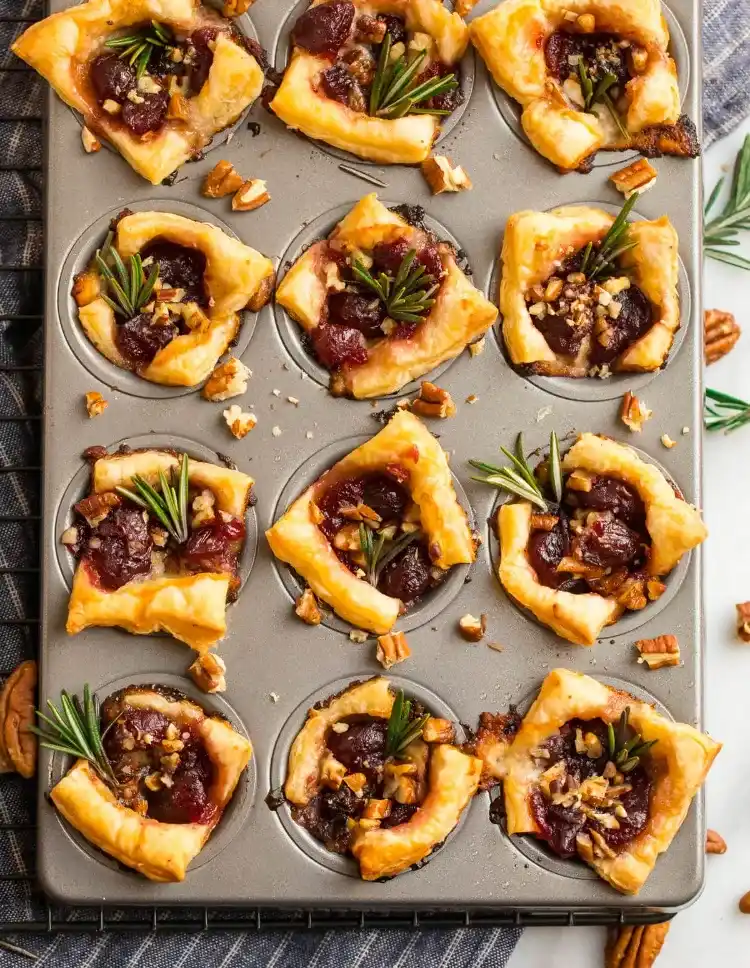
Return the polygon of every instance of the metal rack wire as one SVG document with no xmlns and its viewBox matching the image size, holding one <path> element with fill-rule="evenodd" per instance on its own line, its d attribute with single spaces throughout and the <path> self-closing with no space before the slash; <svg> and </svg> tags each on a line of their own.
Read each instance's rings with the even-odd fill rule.
<svg viewBox="0 0 750 968">
<path fill-rule="evenodd" d="M 0 810 L 0 895 L 4 899 L 0 935 L 26 933 L 133 931 L 186 932 L 298 929 L 439 928 L 603 925 L 619 923 L 655 923 L 665 920 L 664 912 L 609 910 L 571 911 L 556 909 L 460 911 L 421 911 L 401 910 L 372 912 L 324 910 L 281 911 L 257 907 L 214 910 L 200 907 L 175 911 L 154 906 L 116 910 L 102 906 L 84 909 L 55 905 L 43 895 L 34 882 L 35 826 L 33 782 L 4 778 L 3 782 L 22 783 L 17 796 L 5 799 L 17 805 Z M 20 462 L 0 465 L 0 586 L 12 576 L 21 593 L 4 596 L 7 602 L 0 614 L 0 640 L 17 661 L 35 656 L 38 648 L 39 555 L 40 529 L 42 384 L 43 268 L 40 255 L 33 256 L 37 260 L 0 263 L 0 293 L 9 274 L 21 275 L 21 302 L 10 311 L 0 304 L 0 381 L 6 380 L 16 409 L 0 404 L 0 428 L 7 432 L 14 424 L 19 440 L 12 450 L 21 456 Z M 40 157 L 19 157 L 12 138 L 4 138 L 12 155 L 0 162 L 0 176 L 40 183 L 43 170 Z M 0 227 L 20 222 L 28 236 L 36 235 L 37 246 L 23 246 L 41 251 L 41 184 L 34 184 L 39 211 L 0 213 Z M 0 126 L 43 126 L 43 114 L 0 113 Z M 34 18 L 0 16 L 0 29 L 7 38 L 21 32 Z M 7 362 L 2 340 L 13 340 L 14 329 L 23 331 L 25 348 L 14 353 L 12 362 Z M 0 64 L 0 77 L 32 71 L 6 54 Z M 33 495 L 38 504 L 17 510 L 20 495 Z M 10 674 L 12 663 L 0 670 L 0 679 Z M 22 916 L 8 917 L 9 909 L 21 909 Z M 13 503 L 5 507 L 5 499 L 11 494 Z M 26 145 L 35 139 L 15 139 Z M 21 861 L 5 866 L 11 857 Z M 14 905 L 16 892 L 23 901 Z M 14 842 L 10 849 L 3 839 Z M 15 531 L 8 540 L 7 529 Z"/>
</svg>

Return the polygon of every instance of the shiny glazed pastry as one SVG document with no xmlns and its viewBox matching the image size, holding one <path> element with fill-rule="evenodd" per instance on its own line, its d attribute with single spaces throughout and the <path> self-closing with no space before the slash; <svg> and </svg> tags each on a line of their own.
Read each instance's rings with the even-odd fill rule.
<svg viewBox="0 0 750 968">
<path fill-rule="evenodd" d="M 416 214 L 407 208 L 390 210 L 372 194 L 363 197 L 333 230 L 327 240 L 316 242 L 294 263 L 277 288 L 276 299 L 307 332 L 317 359 L 331 372 L 331 391 L 357 398 L 369 398 L 393 392 L 459 354 L 490 327 L 498 315 L 495 307 L 476 289 L 457 265 L 454 247 L 438 240 L 420 224 L 410 224 L 406 217 Z M 415 277 L 413 298 L 400 302 L 382 298 L 376 287 L 385 272 L 392 290 L 395 278 Z"/>
<path fill-rule="evenodd" d="M 153 881 L 174 882 L 183 880 L 189 863 L 198 855 L 222 816 L 251 757 L 252 745 L 221 716 L 208 714 L 200 706 L 177 691 L 158 686 L 130 686 L 108 697 L 102 706 L 100 729 L 104 733 L 104 748 L 111 771 L 103 773 L 86 759 L 78 759 L 51 791 L 50 798 L 63 817 L 96 847 Z"/>
<path fill-rule="evenodd" d="M 331 606 L 338 615 L 356 627 L 381 634 L 390 631 L 400 614 L 443 580 L 454 565 L 473 562 L 476 548 L 465 512 L 456 497 L 446 456 L 440 445 L 415 415 L 400 410 L 379 433 L 344 457 L 301 494 L 265 535 L 275 556 L 290 565 L 305 580 L 316 596 Z"/>
<path fill-rule="evenodd" d="M 405 699 L 403 692 L 396 693 L 386 678 L 378 677 L 355 684 L 311 709 L 291 748 L 284 793 L 292 808 L 293 818 L 331 851 L 355 856 L 364 881 L 394 876 L 425 859 L 452 832 L 477 789 L 482 766 L 481 760 L 454 745 L 454 723 L 431 716 L 418 704 Z"/>
<path fill-rule="evenodd" d="M 708 534 L 698 510 L 679 497 L 660 470 L 629 447 L 608 438 L 584 432 L 562 460 L 562 502 L 542 513 L 527 500 L 503 504 L 498 511 L 497 522 L 500 549 L 499 578 L 507 593 L 560 636 L 578 645 L 593 645 L 604 628 L 617 620 L 627 610 L 640 610 L 666 592 L 665 578 L 685 554 L 702 542 Z M 543 480 L 546 473 L 544 464 L 537 470 Z"/>
<path fill-rule="evenodd" d="M 81 114 L 88 129 L 111 142 L 135 170 L 153 184 L 157 184 L 206 147 L 214 135 L 233 123 L 258 96 L 263 83 L 262 52 L 256 43 L 235 32 L 228 21 L 195 0 L 90 0 L 50 16 L 28 28 L 12 45 L 12 50 L 45 77 L 63 100 Z"/>
<path fill-rule="evenodd" d="M 239 331 L 242 310 L 258 311 L 269 298 L 275 276 L 271 260 L 212 225 L 167 212 L 145 211 L 118 216 L 89 268 L 75 278 L 73 292 L 81 325 L 95 348 L 115 365 L 133 371 L 146 380 L 166 385 L 195 386 L 206 379 Z"/>
<path fill-rule="evenodd" d="M 536 151 L 563 170 L 589 170 L 597 150 L 619 150 L 632 147 L 646 155 L 675 154 L 695 157 L 699 152 L 695 127 L 685 115 L 681 116 L 676 66 L 668 51 L 669 34 L 659 0 L 574 0 L 505 0 L 492 11 L 474 20 L 469 28 L 472 41 L 487 64 L 496 83 L 522 106 L 521 126 Z"/>
<path fill-rule="evenodd" d="M 607 237 L 616 219 L 610 213 L 588 206 L 566 206 L 547 212 L 523 211 L 509 217 L 503 242 L 500 305 L 503 321 L 503 337 L 512 362 L 535 374 L 570 377 L 607 376 L 613 371 L 655 371 L 664 365 L 680 322 L 678 294 L 678 241 L 676 232 L 666 215 L 654 221 L 630 221 L 612 247 Z M 632 246 L 617 254 L 623 243 Z"/>
<path fill-rule="evenodd" d="M 195 460 L 164 450 L 139 450 L 100 454 L 94 449 L 90 494 L 75 505 L 73 523 L 62 535 L 62 541 L 78 561 L 68 608 L 67 631 L 71 635 L 93 626 L 117 626 L 137 635 L 165 631 L 202 654 L 215 645 L 226 632 L 226 604 L 236 596 L 239 586 L 238 562 L 246 537 L 245 514 L 252 497 L 253 478 L 239 471 Z M 186 477 L 184 527 L 178 530 L 169 518 L 170 529 L 143 503 L 141 485 L 157 493 L 162 487 L 160 474 L 173 481 L 177 492 Z"/>
<path fill-rule="evenodd" d="M 550 671 L 504 757 L 504 796 L 508 834 L 531 834 L 545 841 L 553 852 L 565 858 L 579 856 L 613 887 L 625 894 L 636 894 L 644 885 L 660 854 L 668 850 L 721 745 L 688 724 L 675 722 L 656 712 L 652 706 L 595 679 L 563 669 Z"/>
<path fill-rule="evenodd" d="M 292 129 L 366 159 L 382 163 L 418 163 L 426 158 L 439 132 L 441 118 L 452 113 L 462 101 L 458 64 L 468 45 L 468 30 L 462 19 L 437 0 L 331 0 L 313 3 L 298 19 L 291 33 L 292 53 L 280 87 L 269 107 Z M 396 91 L 394 73 L 385 76 L 377 70 L 381 66 L 410 68 Z M 411 99 L 420 91 L 433 94 L 412 104 Z"/>
</svg>

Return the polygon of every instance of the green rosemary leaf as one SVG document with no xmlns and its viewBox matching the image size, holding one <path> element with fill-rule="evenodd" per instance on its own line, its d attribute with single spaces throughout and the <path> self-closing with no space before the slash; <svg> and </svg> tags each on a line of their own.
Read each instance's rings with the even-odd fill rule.
<svg viewBox="0 0 750 968">
<path fill-rule="evenodd" d="M 601 100 L 603 95 L 607 93 L 610 88 L 617 83 L 617 76 L 611 72 L 606 72 L 597 85 L 592 94 L 592 103 L 595 103 Z"/>
<path fill-rule="evenodd" d="M 409 114 L 420 114 L 430 115 L 447 116 L 453 113 L 449 110 L 424 107 L 411 107 Z"/>
<path fill-rule="evenodd" d="M 105 43 L 104 46 L 110 49 L 117 49 L 132 46 L 133 43 L 139 42 L 139 34 L 129 34 L 118 37 L 108 39 Z"/>
<path fill-rule="evenodd" d="M 100 293 L 101 298 L 107 303 L 114 312 L 123 316 L 127 317 L 127 314 L 123 308 L 116 302 L 104 293 Z"/>
<path fill-rule="evenodd" d="M 578 71 L 581 90 L 584 100 L 584 108 L 587 112 L 591 106 L 593 95 L 593 85 L 582 56 L 578 58 Z"/>
<path fill-rule="evenodd" d="M 719 179 L 713 189 L 704 208 L 704 216 L 708 215 L 717 200 L 725 181 L 723 176 L 719 178 Z"/>
<path fill-rule="evenodd" d="M 403 732 L 404 727 L 408 720 L 411 704 L 405 697 L 403 690 L 398 690 L 395 697 L 390 716 L 388 721 L 385 746 L 386 750 L 386 755 L 393 755 L 398 741 Z"/>
<path fill-rule="evenodd" d="M 402 735 L 395 751 L 395 755 L 403 751 L 412 742 L 421 736 L 429 717 L 428 713 L 417 719 L 410 722 Z"/>
<path fill-rule="evenodd" d="M 552 431 L 550 437 L 549 470 L 549 477 L 555 499 L 558 504 L 562 501 L 563 489 L 563 485 L 559 443 L 556 433 Z"/>
<path fill-rule="evenodd" d="M 187 539 L 188 504 L 189 484 L 189 461 L 187 453 L 183 453 L 180 471 L 179 482 L 179 508 L 180 520 L 185 529 L 185 539 Z"/>
<path fill-rule="evenodd" d="M 138 299 L 139 309 L 149 302 L 157 279 L 159 274 L 159 263 L 155 262 L 151 268 L 139 295 Z"/>
<path fill-rule="evenodd" d="M 610 758 L 614 757 L 616 750 L 616 739 L 614 729 L 611 723 L 607 723 L 608 752 Z"/>
<path fill-rule="evenodd" d="M 81 759 L 87 760 L 105 782 L 111 786 L 116 786 L 117 782 L 103 745 L 100 725 L 98 705 L 92 693 L 89 685 L 85 683 L 82 702 L 77 696 L 71 696 L 64 689 L 60 695 L 60 709 L 51 700 L 47 700 L 47 705 L 52 715 L 50 718 L 37 709 L 36 715 L 47 728 L 41 729 L 35 725 L 28 728 L 38 736 L 43 747 Z"/>
<path fill-rule="evenodd" d="M 707 387 L 705 392 L 704 403 L 704 425 L 707 431 L 719 430 L 728 433 L 750 422 L 750 403 L 735 397 Z"/>
<path fill-rule="evenodd" d="M 387 111 L 402 111 L 402 115 L 409 112 L 414 105 L 454 89 L 459 85 L 454 74 L 441 78 L 436 78 L 428 80 L 408 91 L 390 105 Z"/>
<path fill-rule="evenodd" d="M 152 19 L 151 23 L 153 31 L 157 38 L 162 41 L 165 45 L 171 43 L 173 39 L 169 30 L 162 24 Z"/>
<path fill-rule="evenodd" d="M 411 95 L 403 93 L 408 85 L 415 76 L 420 66 L 426 55 L 426 51 L 421 51 L 408 63 L 403 59 L 404 67 L 385 93 L 382 99 L 379 113 L 383 113 L 396 105 L 401 98 L 402 94 L 407 97 Z"/>
<path fill-rule="evenodd" d="M 374 584 L 377 584 L 384 568 L 402 552 L 407 547 L 414 542 L 420 539 L 424 535 L 420 528 L 418 531 L 405 533 L 392 541 L 387 549 L 383 552 L 383 541 L 378 549 L 375 570 L 375 579 Z"/>
<path fill-rule="evenodd" d="M 618 764 L 621 772 L 626 773 L 631 772 L 639 763 L 641 759 L 637 756 L 624 760 L 621 764 Z"/>
<path fill-rule="evenodd" d="M 590 259 L 593 247 L 593 243 L 589 241 L 583 251 L 583 255 L 582 260 L 581 267 L 580 271 L 585 274 L 587 273 L 587 268 L 589 260 Z"/>
<path fill-rule="evenodd" d="M 410 249 L 403 258 L 395 276 L 393 283 L 394 291 L 403 285 L 409 275 L 413 261 L 416 255 L 416 249 Z"/>
<path fill-rule="evenodd" d="M 706 248 L 705 255 L 709 258 L 726 264 L 745 269 L 750 269 L 750 260 L 740 256 L 713 248 Z"/>
<path fill-rule="evenodd" d="M 134 314 L 132 305 L 127 294 L 118 281 L 112 271 L 97 252 L 95 256 L 97 267 L 112 291 L 115 299 L 123 310 L 123 314 L 130 318 Z"/>
<path fill-rule="evenodd" d="M 476 477 L 472 477 L 473 480 L 505 491 L 530 502 L 539 508 L 544 512 L 548 511 L 548 505 L 540 495 L 531 491 L 528 487 L 523 487 L 506 474 L 489 475 L 484 478 Z"/>
<path fill-rule="evenodd" d="M 389 62 L 391 46 L 392 42 L 390 33 L 386 33 L 383 42 L 381 46 L 379 58 L 371 90 L 370 97 L 369 111 L 370 115 L 374 115 L 380 107 L 380 101 L 386 72 Z"/>
<path fill-rule="evenodd" d="M 488 474 L 496 474 L 501 473 L 503 469 L 495 465 L 493 465 L 474 459 L 469 459 L 468 462 L 472 467 L 483 471 Z"/>
<path fill-rule="evenodd" d="M 745 139 L 737 155 L 735 160 L 729 196 L 721 212 L 708 221 L 706 217 L 718 200 L 724 183 L 724 178 L 719 179 L 711 193 L 704 212 L 704 252 L 706 256 L 720 262 L 740 268 L 750 269 L 750 259 L 721 250 L 718 246 L 734 244 L 733 236 L 740 230 L 745 231 L 750 227 L 750 134 Z"/>
<path fill-rule="evenodd" d="M 593 281 L 601 277 L 603 273 L 610 274 L 616 271 L 615 261 L 618 256 L 628 249 L 633 247 L 635 243 L 627 237 L 629 227 L 627 221 L 628 216 L 636 203 L 639 194 L 635 191 L 627 200 L 613 222 L 610 228 L 596 248 L 587 246 L 584 252 L 581 271 L 585 271 L 586 277 Z"/>
</svg>

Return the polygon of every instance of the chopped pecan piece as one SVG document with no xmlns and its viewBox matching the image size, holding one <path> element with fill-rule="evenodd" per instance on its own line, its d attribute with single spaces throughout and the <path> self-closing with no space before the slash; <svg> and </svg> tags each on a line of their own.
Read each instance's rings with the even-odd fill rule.
<svg viewBox="0 0 750 968">
<path fill-rule="evenodd" d="M 207 693 L 226 692 L 226 664 L 220 656 L 210 652 L 199 656 L 195 660 L 188 668 L 188 672 L 198 687 Z"/>
<path fill-rule="evenodd" d="M 260 179 L 252 179 L 244 182 L 234 196 L 232 200 L 232 209 L 235 211 L 251 211 L 256 209 L 269 202 L 271 197 L 267 190 L 265 181 Z"/>
<path fill-rule="evenodd" d="M 358 644 L 362 644 L 366 642 L 368 638 L 368 634 L 365 630 L 359 629 L 352 629 L 349 633 L 349 637 L 350 641 Z"/>
<path fill-rule="evenodd" d="M 363 818 L 371 820 L 380 820 L 388 817 L 391 812 L 391 801 L 388 799 L 368 799 L 362 814 Z"/>
<path fill-rule="evenodd" d="M 486 614 L 482 613 L 479 618 L 467 613 L 459 619 L 459 630 L 464 639 L 471 642 L 479 642 L 484 636 L 486 631 L 487 619 Z"/>
<path fill-rule="evenodd" d="M 203 183 L 201 191 L 205 197 L 214 198 L 224 197 L 237 192 L 243 185 L 243 178 L 236 170 L 231 162 L 222 159 L 207 175 Z"/>
<path fill-rule="evenodd" d="M 383 41 L 387 29 L 387 25 L 386 21 L 369 15 L 362 15 L 357 18 L 355 29 L 355 41 L 359 43 L 372 44 L 379 44 Z"/>
<path fill-rule="evenodd" d="M 584 470 L 579 469 L 575 469 L 569 476 L 567 480 L 567 485 L 569 489 L 576 490 L 583 492 L 587 492 L 591 491 L 594 478 L 594 475 Z"/>
<path fill-rule="evenodd" d="M 668 666 L 677 666 L 680 662 L 680 651 L 677 638 L 672 634 L 658 636 L 652 639 L 645 639 L 637 641 L 635 645 L 640 654 L 638 662 L 646 664 L 649 669 L 657 669 Z"/>
<path fill-rule="evenodd" d="M 223 411 L 223 417 L 231 433 L 238 439 L 244 438 L 257 424 L 257 418 L 254 414 L 247 412 L 243 412 L 239 406 L 235 404 Z"/>
<path fill-rule="evenodd" d="M 100 151 L 102 146 L 100 142 L 89 128 L 84 125 L 81 130 L 81 137 L 83 146 L 86 153 L 95 153 Z"/>
<path fill-rule="evenodd" d="M 273 273 L 264 278 L 256 291 L 247 304 L 246 308 L 252 312 L 257 312 L 265 306 L 272 294 L 275 282 L 275 274 Z"/>
<path fill-rule="evenodd" d="M 734 316 L 730 313 L 714 309 L 704 311 L 704 344 L 705 361 L 708 366 L 715 362 L 730 352 L 740 338 L 741 329 Z"/>
<path fill-rule="evenodd" d="M 434 417 L 443 419 L 454 416 L 456 412 L 456 408 L 449 392 L 428 381 L 422 381 L 418 397 L 411 404 L 411 411 L 421 416 Z"/>
<path fill-rule="evenodd" d="M 377 641 L 376 654 L 377 659 L 383 667 L 387 669 L 398 663 L 403 662 L 411 655 L 411 651 L 408 645 L 404 632 L 396 632 L 379 636 Z"/>
<path fill-rule="evenodd" d="M 385 769 L 383 793 L 385 797 L 391 798 L 402 804 L 408 804 L 416 802 L 417 796 L 417 783 L 414 775 L 418 771 L 414 763 L 403 763 L 387 762 Z"/>
<path fill-rule="evenodd" d="M 676 441 L 672 439 L 667 433 L 661 435 L 660 441 L 665 448 L 670 449 L 674 448 L 676 445 Z"/>
<path fill-rule="evenodd" d="M 222 402 L 228 399 L 244 394 L 247 389 L 247 382 L 252 373 L 241 360 L 231 357 L 215 368 L 202 390 L 202 397 L 212 402 Z"/>
<path fill-rule="evenodd" d="M 605 950 L 605 968 L 651 968 L 660 952 L 670 927 L 670 921 L 657 924 L 643 925 L 626 925 L 611 929 Z"/>
<path fill-rule="evenodd" d="M 453 166 L 449 158 L 441 155 L 436 155 L 423 160 L 421 167 L 422 172 L 433 194 L 437 194 L 445 192 L 458 192 L 472 189 L 473 185 L 469 177 L 461 166 Z"/>
<path fill-rule="evenodd" d="M 568 556 L 562 558 L 557 567 L 556 571 L 568 573 L 582 577 L 586 579 L 597 580 L 605 576 L 605 569 L 599 566 L 591 565 L 579 559 Z"/>
<path fill-rule="evenodd" d="M 723 837 L 716 831 L 712 829 L 707 829 L 705 852 L 711 854 L 724 854 L 727 850 L 727 845 Z"/>
<path fill-rule="evenodd" d="M 105 400 L 101 393 L 94 391 L 90 391 L 85 394 L 85 403 L 88 415 L 92 419 L 102 414 L 108 406 L 108 401 Z"/>
<path fill-rule="evenodd" d="M 91 494 L 75 504 L 74 509 L 84 517 L 90 526 L 95 527 L 104 520 L 111 510 L 122 502 L 118 495 L 113 492 Z"/>
<path fill-rule="evenodd" d="M 624 168 L 619 170 L 610 176 L 610 180 L 618 191 L 622 192 L 627 200 L 635 192 L 641 194 L 651 188 L 656 183 L 657 171 L 646 158 L 640 158 Z"/>
<path fill-rule="evenodd" d="M 454 740 L 454 726 L 451 721 L 431 716 L 426 722 L 422 732 L 422 739 L 427 743 L 452 743 Z"/>
<path fill-rule="evenodd" d="M 367 777 L 362 773 L 355 773 L 344 776 L 343 781 L 352 791 L 358 798 L 362 796 L 367 783 Z"/>
<path fill-rule="evenodd" d="M 542 514 L 532 513 L 530 521 L 530 527 L 532 531 L 540 531 L 551 532 L 557 525 L 559 521 L 559 517 L 551 514 Z"/>
<path fill-rule="evenodd" d="M 254 0 L 224 0 L 222 11 L 223 16 L 227 18 L 233 18 L 238 17 L 245 13 L 253 4 Z"/>
<path fill-rule="evenodd" d="M 35 723 L 35 693 L 37 681 L 37 666 L 35 661 L 29 659 L 19 664 L 7 678 L 0 692 L 0 772 L 16 771 L 25 778 L 33 777 L 36 768 L 37 738 L 28 728 Z"/>
<path fill-rule="evenodd" d="M 376 525 L 380 523 L 382 519 L 380 515 L 367 505 L 361 502 L 355 506 L 342 507 L 339 513 L 346 519 L 357 522 L 368 522 Z"/>
<path fill-rule="evenodd" d="M 322 613 L 319 608 L 313 591 L 308 587 L 296 601 L 295 606 L 295 613 L 305 623 L 311 625 L 317 625 L 321 623 L 322 619 Z"/>
<path fill-rule="evenodd" d="M 189 106 L 186 98 L 180 93 L 176 91 L 170 94 L 166 119 L 170 120 L 187 121 L 189 117 Z"/>
<path fill-rule="evenodd" d="M 740 640 L 744 642 L 750 642 L 750 601 L 736 605 L 737 615 L 737 634 Z"/>
<path fill-rule="evenodd" d="M 623 397 L 620 415 L 622 421 L 632 432 L 641 432 L 644 424 L 653 415 L 653 411 L 648 408 L 641 400 L 628 390 Z"/>
</svg>

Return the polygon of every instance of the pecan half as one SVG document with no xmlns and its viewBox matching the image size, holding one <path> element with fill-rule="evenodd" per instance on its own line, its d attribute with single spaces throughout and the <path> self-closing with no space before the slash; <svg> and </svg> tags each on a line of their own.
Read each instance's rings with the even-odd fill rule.
<svg viewBox="0 0 750 968">
<path fill-rule="evenodd" d="M 271 197 L 266 187 L 266 182 L 261 179 L 251 179 L 244 182 L 237 191 L 232 200 L 232 209 L 235 211 L 251 211 L 256 209 L 270 201 Z"/>
<path fill-rule="evenodd" d="M 37 681 L 37 666 L 35 661 L 27 660 L 18 665 L 6 680 L 0 693 L 0 772 L 16 771 L 25 778 L 31 778 L 35 774 L 37 753 L 37 740 L 35 735 L 27 728 L 35 723 L 35 693 Z"/>
<path fill-rule="evenodd" d="M 615 172 L 609 179 L 617 190 L 623 193 L 627 200 L 635 191 L 640 194 L 651 188 L 656 182 L 657 172 L 647 159 L 642 158 L 635 161 L 626 167 Z"/>
<path fill-rule="evenodd" d="M 221 159 L 206 176 L 201 191 L 205 197 L 214 198 L 223 197 L 237 192 L 243 186 L 243 178 L 236 170 L 231 162 Z"/>
<path fill-rule="evenodd" d="M 443 419 L 454 416 L 456 412 L 456 407 L 449 392 L 428 381 L 422 381 L 418 397 L 412 403 L 410 409 L 421 416 L 435 417 Z"/>
<path fill-rule="evenodd" d="M 737 616 L 737 634 L 740 640 L 744 642 L 750 642 L 750 601 L 736 604 Z"/>
<path fill-rule="evenodd" d="M 120 497 L 113 492 L 105 492 L 92 494 L 75 504 L 74 509 L 84 517 L 90 526 L 95 527 L 104 520 L 111 510 L 122 502 Z"/>
<path fill-rule="evenodd" d="M 740 900 L 738 905 L 741 912 L 745 914 L 750 914 L 750 890 L 744 894 Z"/>
<path fill-rule="evenodd" d="M 635 645 L 640 654 L 638 662 L 646 664 L 649 669 L 658 669 L 663 667 L 680 665 L 680 651 L 678 641 L 674 635 L 669 634 L 658 636 L 652 639 L 645 639 L 637 641 Z"/>
<path fill-rule="evenodd" d="M 194 662 L 189 666 L 188 671 L 198 687 L 207 693 L 226 692 L 226 665 L 220 656 L 209 652 L 196 658 Z"/>
<path fill-rule="evenodd" d="M 720 359 L 731 351 L 741 336 L 741 329 L 734 316 L 730 313 L 719 310 L 712 309 L 704 311 L 704 345 L 705 361 L 708 366 Z"/>
<path fill-rule="evenodd" d="M 404 632 L 396 632 L 379 636 L 377 641 L 376 654 L 377 659 L 383 667 L 387 669 L 398 663 L 402 662 L 411 655 L 411 651 L 408 645 Z"/>
<path fill-rule="evenodd" d="M 670 921 L 657 924 L 634 926 L 630 925 L 620 927 L 611 931 L 605 951 L 605 968 L 650 968 L 658 956 L 670 927 Z"/>
<path fill-rule="evenodd" d="M 724 854 L 727 850 L 727 845 L 724 839 L 717 831 L 710 829 L 707 830 L 705 852 L 709 854 Z"/>
</svg>

